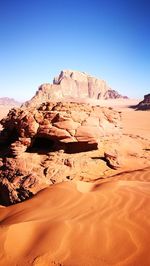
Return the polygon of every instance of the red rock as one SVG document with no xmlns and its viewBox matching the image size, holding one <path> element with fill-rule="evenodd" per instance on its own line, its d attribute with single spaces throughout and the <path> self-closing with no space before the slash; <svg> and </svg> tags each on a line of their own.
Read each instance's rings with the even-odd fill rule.
<svg viewBox="0 0 150 266">
<path fill-rule="evenodd" d="M 113 169 L 115 169 L 115 170 L 121 167 L 122 165 L 121 159 L 121 155 L 119 155 L 118 151 L 114 149 L 115 150 L 111 150 L 105 151 L 104 155 L 105 159 L 110 167 Z"/>
<path fill-rule="evenodd" d="M 11 110 L 6 118 L 1 121 L 4 128 L 4 132 L 8 131 L 7 132 L 6 137 L 12 136 L 12 142 L 10 149 L 13 155 L 23 152 L 28 148 L 34 143 L 34 139 L 38 137 L 44 137 L 52 140 L 56 142 L 62 141 L 62 143 L 75 142 L 95 143 L 98 144 L 98 140 L 105 134 L 109 134 L 120 129 L 119 123 L 120 121 L 120 114 L 112 110 L 105 108 L 97 107 L 93 107 L 89 105 L 85 104 L 73 103 L 56 103 L 55 105 L 50 103 L 45 103 L 45 105 L 43 104 L 38 108 L 31 108 L 27 110 L 23 109 L 15 109 Z M 13 137 L 15 140 L 13 143 Z"/>
<path fill-rule="evenodd" d="M 80 165 L 88 165 L 87 159 L 82 158 L 83 162 L 75 163 L 77 160 L 78 153 L 83 152 L 96 150 L 100 141 L 104 138 L 104 131 L 107 135 L 114 133 L 120 133 L 120 113 L 106 108 L 96 107 L 85 104 L 73 103 L 54 103 L 48 102 L 38 107 L 24 109 L 26 108 L 13 109 L 9 112 L 6 118 L 1 121 L 4 129 L 1 134 L 3 143 L 4 147 L 8 149 L 4 156 L 0 162 L 0 203 L 6 205 L 19 202 L 30 197 L 45 187 L 52 184 L 73 179 L 74 174 L 77 175 L 84 168 Z M 69 157 L 70 153 L 72 157 Z"/>
<path fill-rule="evenodd" d="M 80 125 L 80 123 L 72 121 L 73 120 L 66 120 L 68 121 L 63 121 L 54 123 L 54 126 L 58 128 L 68 130 L 66 131 L 71 130 L 76 130 Z"/>
</svg>

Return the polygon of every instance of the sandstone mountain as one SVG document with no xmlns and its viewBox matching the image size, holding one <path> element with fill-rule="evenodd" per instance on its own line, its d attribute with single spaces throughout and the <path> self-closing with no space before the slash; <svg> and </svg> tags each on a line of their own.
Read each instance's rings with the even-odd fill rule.
<svg viewBox="0 0 150 266">
<path fill-rule="evenodd" d="M 12 98 L 5 97 L 1 97 L 3 98 L 0 98 L 0 105 L 7 106 L 19 106 L 20 104 L 20 103 Z"/>
<path fill-rule="evenodd" d="M 148 94 L 144 96 L 144 100 L 142 101 L 136 106 L 137 110 L 150 110 L 150 94 Z"/>
<path fill-rule="evenodd" d="M 84 72 L 73 71 L 69 70 L 64 70 L 58 75 L 59 76 L 54 78 L 53 83 L 53 84 L 48 83 L 41 85 L 33 98 L 24 104 L 24 106 L 35 106 L 40 104 L 43 102 L 51 100 L 59 101 L 65 99 L 84 99 L 88 98 L 95 99 L 103 99 L 128 98 L 125 96 L 120 95 L 117 91 L 111 89 L 104 80 L 98 79 L 89 75 Z"/>
</svg>

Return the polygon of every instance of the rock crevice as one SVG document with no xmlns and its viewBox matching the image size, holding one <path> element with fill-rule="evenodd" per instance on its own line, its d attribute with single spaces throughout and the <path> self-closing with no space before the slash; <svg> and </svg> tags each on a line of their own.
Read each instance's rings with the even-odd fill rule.
<svg viewBox="0 0 150 266">
<path fill-rule="evenodd" d="M 80 176 L 80 172 L 88 165 L 88 161 L 85 155 L 89 152 L 98 150 L 104 136 L 112 136 L 116 134 L 120 134 L 120 124 L 121 120 L 120 113 L 104 107 L 92 106 L 86 104 L 72 103 L 59 103 L 46 102 L 37 107 L 27 109 L 23 108 L 13 109 L 8 113 L 7 117 L 1 120 L 3 128 L 0 138 L 1 144 L 0 179 L 0 190 L 8 193 L 0 193 L 0 204 L 8 205 L 19 202 L 30 197 L 46 186 L 56 183 L 72 179 L 76 176 Z M 83 152 L 85 157 L 80 156 Z M 91 165 L 93 163 L 90 158 Z M 79 155 L 81 159 L 78 159 Z"/>
</svg>

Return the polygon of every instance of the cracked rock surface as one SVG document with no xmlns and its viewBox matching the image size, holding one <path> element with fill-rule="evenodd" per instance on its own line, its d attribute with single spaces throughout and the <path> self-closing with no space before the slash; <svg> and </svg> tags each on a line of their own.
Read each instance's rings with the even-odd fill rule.
<svg viewBox="0 0 150 266">
<path fill-rule="evenodd" d="M 112 136 L 116 134 L 120 134 L 120 122 L 121 120 L 120 113 L 111 109 L 97 106 L 91 106 L 87 104 L 73 103 L 55 103 L 47 102 L 42 104 L 37 108 L 21 108 L 13 109 L 8 113 L 7 117 L 1 120 L 3 130 L 0 135 L 1 151 L 0 174 L 0 199 L 1 203 L 7 205 L 19 202 L 33 195 L 45 187 L 52 184 L 77 178 L 82 179 L 87 179 L 87 169 L 97 168 L 96 162 L 89 155 L 90 152 L 99 152 L 102 140 L 108 136 Z M 98 169 L 97 175 L 100 173 Z"/>
</svg>

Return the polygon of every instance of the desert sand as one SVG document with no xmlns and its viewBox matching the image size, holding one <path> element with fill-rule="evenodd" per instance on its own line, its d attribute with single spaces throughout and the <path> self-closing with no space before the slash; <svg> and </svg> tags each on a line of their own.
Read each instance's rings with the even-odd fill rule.
<svg viewBox="0 0 150 266">
<path fill-rule="evenodd" d="M 12 107 L 13 109 L 13 106 L 7 105 L 8 106 L 0 105 L 0 120 L 7 115 L 7 114 Z M 0 129 L 1 131 L 2 127 L 0 124 Z"/>
<path fill-rule="evenodd" d="M 150 140 L 150 112 L 148 111 L 136 111 L 130 108 L 125 108 L 122 110 L 123 124 L 124 133 L 128 134 L 132 134 L 146 138 Z"/>
<path fill-rule="evenodd" d="M 100 179 L 95 182 L 84 182 L 80 181 L 64 182 L 54 185 L 41 191 L 31 199 L 21 203 L 8 207 L 0 206 L 0 266 L 13 266 L 11 265 L 23 266 L 29 265 L 44 266 L 60 265 L 67 266 L 102 266 L 115 265 L 122 266 L 146 266 L 150 265 L 150 257 L 149 253 L 150 239 L 150 162 L 140 163 L 134 159 L 128 162 L 128 168 L 119 173 L 114 170 L 108 178 Z M 132 103 L 126 100 L 125 102 L 118 101 L 114 101 L 113 106 L 122 112 L 123 122 L 123 130 L 126 135 L 131 135 L 138 139 L 143 139 L 149 146 L 150 134 L 150 125 L 149 118 L 150 112 L 146 111 L 136 111 L 128 106 Z M 146 152 L 150 152 L 149 147 Z M 110 104 L 112 108 L 112 101 Z"/>
</svg>

